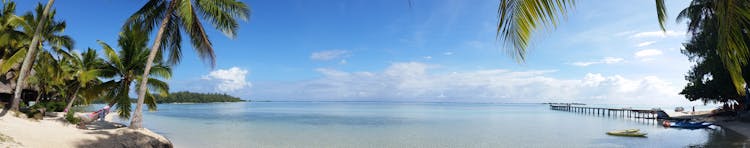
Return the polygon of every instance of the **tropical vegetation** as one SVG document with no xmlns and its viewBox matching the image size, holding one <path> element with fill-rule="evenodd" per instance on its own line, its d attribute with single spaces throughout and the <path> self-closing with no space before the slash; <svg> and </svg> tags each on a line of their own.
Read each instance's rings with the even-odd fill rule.
<svg viewBox="0 0 750 148">
<path fill-rule="evenodd" d="M 105 97 L 110 106 L 115 106 L 119 116 L 123 118 L 129 118 L 131 114 L 130 90 L 132 85 L 137 83 L 143 78 L 139 74 L 145 70 L 149 50 L 147 47 L 148 39 L 148 34 L 136 26 L 130 28 L 126 28 L 119 36 L 118 43 L 121 49 L 118 53 L 111 46 L 106 43 L 99 41 L 103 49 L 105 60 L 99 72 L 99 76 L 109 80 L 102 83 L 99 89 L 103 89 L 107 90 Z M 164 64 L 159 53 L 153 62 L 154 66 L 149 73 L 150 79 L 147 84 L 153 92 L 147 92 L 146 102 L 151 110 L 156 110 L 156 105 L 153 94 L 164 96 L 168 95 L 168 87 L 167 83 L 156 78 L 170 79 L 172 73 L 171 68 Z"/>
<path fill-rule="evenodd" d="M 689 7 L 681 11 L 678 17 L 678 20 L 688 19 L 688 30 L 692 35 L 690 40 L 684 44 L 682 51 L 692 61 L 696 63 L 688 73 L 685 78 L 688 82 L 684 89 L 680 92 L 688 99 L 692 101 L 699 100 L 708 103 L 729 103 L 746 104 L 744 96 L 739 94 L 734 91 L 732 78 L 729 69 L 723 66 L 724 62 L 716 48 L 719 43 L 719 33 L 720 27 L 716 11 L 713 6 L 715 1 L 707 0 L 694 0 Z M 743 80 L 750 80 L 750 65 L 741 66 Z M 745 36 L 745 44 L 750 43 Z M 750 4 L 746 2 L 744 5 Z"/>
<path fill-rule="evenodd" d="M 159 103 L 202 103 L 223 102 L 241 102 L 246 101 L 237 97 L 231 96 L 224 93 L 198 93 L 183 91 L 181 92 L 173 92 L 169 94 L 169 95 L 165 97 L 157 96 L 156 102 Z"/>
<path fill-rule="evenodd" d="M 181 56 L 182 32 L 186 33 L 191 43 L 202 59 L 208 61 L 213 68 L 215 61 L 214 50 L 203 26 L 203 22 L 210 24 L 231 38 L 235 37 L 239 25 L 236 19 L 247 20 L 250 14 L 248 6 L 238 0 L 151 0 L 125 21 L 117 43 L 119 50 L 100 40 L 102 56 L 92 47 L 80 52 L 73 50 L 73 39 L 63 33 L 66 26 L 65 21 L 55 19 L 55 10 L 51 8 L 55 0 L 49 0 L 47 5 L 39 4 L 34 11 L 21 15 L 16 15 L 14 1 L 3 0 L 3 6 L 0 12 L 0 72 L 4 73 L 0 77 L 17 83 L 9 84 L 15 87 L 11 104 L 11 110 L 19 110 L 22 91 L 30 87 L 37 92 L 34 109 L 49 107 L 59 111 L 58 106 L 50 107 L 46 104 L 66 104 L 62 110 L 68 112 L 73 105 L 104 101 L 115 108 L 121 118 L 132 118 L 131 128 L 142 128 L 142 105 L 146 104 L 151 111 L 156 109 L 157 97 L 166 98 L 170 87 L 162 79 L 169 79 L 172 73 L 170 66 L 179 63 Z M 222 95 L 207 94 L 200 96 L 210 101 L 236 101 L 240 99 Z M 136 88 L 138 95 L 134 114 L 131 110 L 130 93 L 132 88 Z M 152 46 L 148 47 L 150 34 L 159 24 Z M 169 56 L 163 58 L 162 53 Z"/>
<path fill-rule="evenodd" d="M 212 67 L 215 65 L 215 59 L 214 50 L 203 26 L 203 19 L 230 38 L 236 37 L 236 32 L 239 27 L 236 18 L 247 20 L 250 14 L 249 7 L 240 1 L 234 0 L 150 0 L 126 21 L 123 28 L 138 26 L 149 32 L 156 28 L 158 23 L 158 30 L 149 54 L 146 66 L 141 77 L 146 78 L 141 80 L 138 87 L 138 97 L 134 114 L 131 120 L 130 128 L 142 128 L 142 105 L 147 95 L 147 83 L 152 67 L 152 63 L 159 52 L 165 52 L 169 53 L 168 60 L 168 64 L 176 64 L 180 62 L 182 50 L 181 47 L 182 37 L 181 32 L 186 32 L 194 49 L 202 59 L 208 61 Z"/>
<path fill-rule="evenodd" d="M 714 38 L 704 38 L 703 40 L 712 40 L 717 42 L 710 47 L 714 49 L 717 55 L 730 78 L 733 90 L 738 94 L 744 96 L 745 92 L 743 85 L 746 84 L 742 74 L 742 67 L 746 66 L 750 60 L 750 52 L 747 45 L 748 36 L 746 34 L 750 20 L 750 8 L 746 0 L 693 0 L 691 5 L 687 8 L 685 13 L 689 13 L 691 21 L 689 24 L 692 28 L 688 30 L 694 33 L 702 20 L 691 20 L 695 17 L 704 17 L 709 16 L 715 21 L 716 29 Z M 525 59 L 528 44 L 532 41 L 532 35 L 538 28 L 554 28 L 575 4 L 575 0 L 551 0 L 547 1 L 535 0 L 500 0 L 500 5 L 498 9 L 498 13 L 499 21 L 497 27 L 497 37 L 504 41 L 504 48 L 515 58 L 522 63 Z M 663 0 L 655 0 L 656 4 L 657 20 L 662 30 L 665 30 L 664 23 L 667 18 L 665 5 Z M 681 19 L 687 17 L 677 17 Z"/>
</svg>

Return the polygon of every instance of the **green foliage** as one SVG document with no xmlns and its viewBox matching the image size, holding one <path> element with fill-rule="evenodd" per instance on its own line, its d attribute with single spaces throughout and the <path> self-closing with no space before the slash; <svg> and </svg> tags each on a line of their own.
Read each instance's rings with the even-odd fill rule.
<svg viewBox="0 0 750 148">
<path fill-rule="evenodd" d="M 103 48 L 105 64 L 97 72 L 100 77 L 109 80 L 102 83 L 99 88 L 106 90 L 106 101 L 110 104 L 114 104 L 115 109 L 121 118 L 129 118 L 131 114 L 131 103 L 129 94 L 133 85 L 138 86 L 142 76 L 140 74 L 144 73 L 148 56 L 150 51 L 147 47 L 148 40 L 148 33 L 135 26 L 121 32 L 118 40 L 118 44 L 122 49 L 118 51 L 105 42 L 99 41 L 99 43 Z M 149 78 L 147 84 L 149 90 L 145 103 L 147 103 L 150 110 L 156 110 L 156 103 L 152 97 L 154 96 L 167 95 L 169 87 L 165 81 L 156 78 L 167 79 L 171 77 L 171 68 L 163 62 L 160 52 L 153 62 Z M 153 93 L 158 95 L 151 95 Z"/>
<path fill-rule="evenodd" d="M 684 78 L 689 82 L 680 93 L 685 96 L 688 100 L 694 101 L 699 100 L 705 103 L 718 103 L 737 102 L 741 104 L 747 103 L 743 101 L 744 96 L 737 93 L 734 83 L 735 79 L 731 74 L 732 72 L 726 67 L 720 51 L 716 46 L 719 44 L 720 32 L 719 20 L 712 6 L 714 1 L 706 0 L 694 0 L 689 7 L 683 10 L 678 16 L 678 20 L 688 19 L 688 31 L 692 33 L 692 37 L 684 46 L 682 53 L 688 56 L 690 60 L 696 63 Z M 746 65 L 741 68 L 741 75 L 746 81 L 750 76 L 750 67 Z M 750 44 L 750 39 L 744 41 Z"/>
<path fill-rule="evenodd" d="M 46 110 L 46 106 L 45 108 L 43 104 L 37 104 L 33 105 L 27 109 L 21 111 L 29 118 L 35 119 L 39 120 L 42 119 L 43 115 L 43 110 Z"/>
<path fill-rule="evenodd" d="M 575 4 L 573 0 L 540 1 L 534 0 L 500 0 L 500 5 L 497 12 L 499 20 L 497 27 L 497 37 L 502 38 L 505 42 L 503 47 L 509 47 L 505 50 L 520 62 L 524 61 L 526 56 L 526 49 L 532 39 L 532 34 L 540 27 L 549 27 L 553 28 L 557 26 L 558 21 L 567 14 L 567 9 L 571 9 Z"/>
<path fill-rule="evenodd" d="M 746 85 L 743 74 L 743 68 L 750 63 L 750 50 L 748 50 L 749 45 L 746 41 L 750 39 L 747 35 L 748 25 L 750 22 L 750 8 L 747 0 L 693 0 L 691 4 L 686 10 L 697 12 L 706 12 L 705 15 L 714 15 L 717 27 L 715 40 L 718 42 L 713 46 L 722 61 L 722 66 L 726 68 L 731 78 L 733 86 L 737 93 L 744 95 L 743 83 Z M 563 16 L 567 13 L 566 9 L 572 8 L 574 0 L 538 1 L 540 0 L 500 0 L 500 4 L 497 11 L 499 20 L 497 30 L 497 38 L 505 42 L 502 47 L 515 58 L 522 62 L 525 60 L 526 50 L 532 39 L 532 35 L 540 27 L 556 26 L 559 16 Z M 665 31 L 664 24 L 667 18 L 664 0 L 655 0 L 658 22 L 662 30 Z M 708 4 L 701 6 L 695 5 L 698 4 Z"/>
<path fill-rule="evenodd" d="M 200 58 L 208 62 L 213 66 L 215 65 L 215 56 L 213 46 L 202 24 L 210 24 L 230 38 L 235 38 L 239 27 L 237 19 L 248 20 L 250 15 L 250 8 L 240 0 L 170 0 L 150 0 L 137 11 L 128 18 L 123 26 L 123 30 L 136 26 L 149 32 L 160 29 L 156 27 L 163 27 L 163 37 L 155 41 L 161 42 L 160 51 L 169 53 L 167 63 L 171 65 L 179 63 L 182 56 L 181 47 L 182 43 L 182 33 L 187 33 L 186 36 L 190 41 Z M 166 22 L 162 22 L 166 16 L 170 17 Z M 166 23 L 166 26 L 160 26 L 161 23 Z"/>
<path fill-rule="evenodd" d="M 36 104 L 35 104 L 30 108 L 35 109 L 45 108 L 47 112 L 62 112 L 66 106 L 66 103 L 61 101 L 52 101 L 50 102 L 40 102 Z"/>
<path fill-rule="evenodd" d="M 72 124 L 77 124 L 81 122 L 81 119 L 75 116 L 75 111 L 70 111 L 65 114 L 65 120 Z"/>
<path fill-rule="evenodd" d="M 164 97 L 156 96 L 156 103 L 200 103 L 221 102 L 241 102 L 245 100 L 225 94 L 213 93 L 196 93 L 190 92 L 184 91 L 186 92 L 178 92 L 172 93 L 168 96 Z"/>
</svg>

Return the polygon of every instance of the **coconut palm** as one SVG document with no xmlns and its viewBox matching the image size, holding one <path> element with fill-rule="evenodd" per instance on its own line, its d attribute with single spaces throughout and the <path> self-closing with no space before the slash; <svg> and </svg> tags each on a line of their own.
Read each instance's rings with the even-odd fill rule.
<svg viewBox="0 0 750 148">
<path fill-rule="evenodd" d="M 65 87 L 73 90 L 69 95 L 70 99 L 64 111 L 67 112 L 74 103 L 79 96 L 82 96 L 90 99 L 83 99 L 88 100 L 97 97 L 101 89 L 96 89 L 98 84 L 102 83 L 98 78 L 100 72 L 100 68 L 105 65 L 103 59 L 99 58 L 95 49 L 87 48 L 89 49 L 80 54 L 61 51 L 63 58 L 67 64 L 64 65 L 64 68 L 68 70 L 69 74 L 71 75 L 70 80 Z"/>
<path fill-rule="evenodd" d="M 38 3 L 35 10 L 35 13 L 28 12 L 22 16 L 13 19 L 12 24 L 21 29 L 20 31 L 7 31 L 13 34 L 7 38 L 10 42 L 6 42 L 7 46 L 5 47 L 14 48 L 16 50 L 8 50 L 7 57 L 2 57 L 5 59 L 0 68 L 0 72 L 4 73 L 21 63 L 27 53 L 27 49 L 30 45 L 30 43 L 36 31 L 34 27 L 40 24 L 41 17 L 44 6 Z M 49 22 L 45 23 L 40 30 L 41 34 L 41 41 L 36 44 L 38 49 L 43 49 L 43 42 L 50 46 L 50 51 L 54 52 L 63 51 L 59 49 L 72 49 L 74 43 L 71 37 L 62 34 L 66 28 L 66 22 L 54 20 L 55 13 L 54 9 L 48 16 Z M 32 58 L 31 62 L 33 63 L 36 58 Z"/>
<path fill-rule="evenodd" d="M 34 61 L 31 59 L 35 59 L 36 51 L 39 47 L 39 45 L 45 42 L 55 45 L 68 44 L 69 50 L 72 45 L 72 39 L 66 37 L 65 40 L 66 41 L 49 38 L 48 37 L 57 35 L 56 32 L 62 32 L 62 30 L 58 30 L 50 29 L 52 30 L 44 29 L 50 26 L 54 26 L 55 23 L 47 23 L 48 19 L 53 20 L 52 15 L 48 15 L 50 11 L 51 7 L 55 0 L 49 0 L 47 4 L 44 9 L 40 11 L 41 5 L 37 7 L 37 19 L 27 19 L 25 18 L 27 22 L 31 22 L 35 27 L 33 35 L 31 41 L 23 59 L 17 80 L 14 96 L 11 105 L 11 110 L 18 110 L 22 90 L 25 79 L 27 74 L 30 70 Z M 4 64 L 9 63 L 7 60 Z M 23 27 L 26 28 L 31 28 L 29 27 Z M 24 31 L 27 32 L 32 32 L 30 31 Z"/>
<path fill-rule="evenodd" d="M 500 5 L 498 9 L 498 14 L 499 20 L 497 30 L 497 38 L 504 40 L 504 48 L 516 59 L 520 62 L 525 60 L 527 47 L 532 38 L 532 33 L 540 27 L 554 28 L 561 17 L 564 17 L 568 10 L 574 6 L 574 0 L 500 0 Z M 712 0 L 713 4 L 711 6 L 717 17 L 719 28 L 718 44 L 716 48 L 725 66 L 729 71 L 734 85 L 738 93 L 744 94 L 744 90 L 742 86 L 744 83 L 741 73 L 741 67 L 745 65 L 750 58 L 750 51 L 748 51 L 748 47 L 744 41 L 748 39 L 744 34 L 750 19 L 750 8 L 746 0 Z M 664 2 L 663 0 L 655 0 L 656 4 L 657 16 L 660 27 L 664 30 L 664 23 L 667 17 Z"/>
<path fill-rule="evenodd" d="M 168 64 L 175 64 L 179 62 L 181 58 L 181 31 L 187 33 L 195 50 L 202 59 L 209 62 L 213 68 L 215 64 L 215 59 L 214 50 L 201 21 L 206 20 L 217 29 L 221 31 L 227 36 L 231 38 L 235 38 L 238 24 L 235 18 L 246 20 L 250 14 L 249 9 L 243 2 L 235 0 L 149 0 L 146 4 L 128 19 L 124 25 L 124 29 L 131 26 L 140 26 L 148 31 L 155 29 L 155 25 L 160 24 L 154 42 L 148 57 L 147 64 L 143 72 L 142 77 L 147 78 L 150 73 L 152 62 L 158 51 L 169 52 Z M 142 128 L 142 105 L 147 91 L 146 86 L 148 79 L 143 79 L 138 88 L 138 98 L 135 112 L 131 121 L 130 128 Z"/>
<path fill-rule="evenodd" d="M 22 41 L 21 36 L 25 34 L 21 31 L 16 30 L 24 20 L 20 17 L 15 14 L 15 3 L 11 1 L 4 1 L 3 2 L 2 10 L 0 10 L 0 65 L 14 54 L 25 45 L 26 42 Z"/>
<path fill-rule="evenodd" d="M 58 95 L 55 94 L 60 92 L 56 89 L 60 85 L 64 85 L 65 79 L 69 79 L 62 68 L 62 62 L 61 62 L 54 58 L 50 52 L 43 50 L 41 50 L 36 57 L 39 59 L 35 60 L 38 63 L 33 66 L 34 72 L 29 77 L 27 81 L 30 85 L 33 85 L 38 88 L 38 94 L 35 102 L 39 102 L 39 99 L 43 97 L 46 98 L 50 98 Z"/>
<path fill-rule="evenodd" d="M 131 114 L 131 104 L 129 95 L 131 86 L 143 78 L 145 78 L 137 74 L 144 72 L 147 64 L 148 56 L 150 51 L 147 47 L 148 39 L 148 34 L 138 29 L 126 28 L 120 35 L 118 43 L 121 49 L 118 53 L 109 45 L 103 42 L 99 41 L 105 55 L 105 63 L 99 73 L 102 78 L 109 80 L 101 84 L 107 91 L 107 98 L 110 105 L 116 105 L 116 109 L 120 118 L 129 118 Z M 156 93 L 162 96 L 166 96 L 169 90 L 167 83 L 155 78 L 162 78 L 167 79 L 171 77 L 171 69 L 163 61 L 160 52 L 154 58 L 155 60 L 150 65 L 154 65 L 149 73 L 150 78 L 147 82 L 147 86 Z M 145 101 L 151 110 L 156 109 L 156 103 L 151 92 L 146 92 Z M 137 28 L 137 26 L 132 27 Z"/>
</svg>

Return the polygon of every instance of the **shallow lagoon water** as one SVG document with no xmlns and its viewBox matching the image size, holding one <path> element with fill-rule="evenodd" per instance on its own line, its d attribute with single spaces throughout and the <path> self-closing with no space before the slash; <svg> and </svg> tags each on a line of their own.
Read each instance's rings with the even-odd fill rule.
<svg viewBox="0 0 750 148">
<path fill-rule="evenodd" d="M 686 130 L 661 127 L 656 121 L 597 116 L 585 114 L 552 110 L 547 105 L 539 104 L 448 103 L 403 103 L 381 102 L 246 102 L 240 103 L 184 104 L 160 104 L 158 112 L 146 112 L 144 126 L 169 138 L 178 147 L 684 147 L 691 146 L 730 147 L 743 146 L 746 138 L 732 131 L 717 129 Z M 606 136 L 605 131 L 638 128 L 648 133 L 648 138 Z"/>
</svg>

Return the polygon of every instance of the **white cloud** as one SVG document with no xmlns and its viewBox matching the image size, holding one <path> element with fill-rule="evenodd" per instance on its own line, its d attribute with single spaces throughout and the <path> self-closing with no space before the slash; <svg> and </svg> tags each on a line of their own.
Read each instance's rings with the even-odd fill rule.
<svg viewBox="0 0 750 148">
<path fill-rule="evenodd" d="M 654 41 L 645 41 L 647 42 L 642 42 L 637 45 L 637 47 L 641 47 L 648 46 L 656 42 Z"/>
<path fill-rule="evenodd" d="M 351 52 L 347 50 L 327 50 L 323 51 L 313 52 L 310 57 L 310 59 L 315 60 L 325 61 L 330 60 L 342 58 L 346 58 L 346 57 L 350 56 Z"/>
<path fill-rule="evenodd" d="M 662 54 L 662 51 L 657 49 L 643 49 L 645 50 L 636 51 L 638 52 L 634 53 L 635 57 L 638 58 L 645 58 L 650 57 L 657 56 Z"/>
<path fill-rule="evenodd" d="M 425 56 L 422 58 L 427 59 L 429 59 L 427 60 L 432 59 L 432 56 Z"/>
<path fill-rule="evenodd" d="M 452 52 L 443 52 L 443 55 L 449 56 L 455 54 Z"/>
<path fill-rule="evenodd" d="M 596 64 L 611 64 L 624 62 L 624 60 L 623 58 L 611 57 L 605 57 L 601 59 L 596 61 L 580 62 L 574 62 L 569 64 L 576 66 L 584 67 Z"/>
<path fill-rule="evenodd" d="M 625 60 L 623 58 L 609 57 L 605 57 L 602 61 L 606 64 L 609 64 L 622 62 Z"/>
<path fill-rule="evenodd" d="M 661 37 L 659 38 L 671 37 L 682 36 L 683 34 L 678 33 L 670 30 L 665 32 L 663 31 L 656 31 L 640 32 L 632 34 L 628 37 L 633 38 L 646 38 Z"/>
<path fill-rule="evenodd" d="M 232 67 L 228 69 L 218 69 L 210 72 L 209 74 L 202 77 L 203 80 L 214 81 L 218 81 L 214 88 L 217 91 L 225 92 L 229 92 L 253 86 L 250 82 L 246 80 L 246 75 L 250 72 L 247 70 L 236 67 Z M 205 84 L 210 84 L 209 82 Z"/>
<path fill-rule="evenodd" d="M 571 63 L 571 65 L 583 67 L 589 66 L 595 64 L 599 63 L 597 62 L 573 62 L 575 63 Z"/>
<path fill-rule="evenodd" d="M 290 98 L 326 100 L 365 100 L 428 101 L 481 101 L 504 102 L 566 102 L 573 101 L 589 103 L 667 103 L 677 101 L 685 101 L 677 94 L 679 88 L 657 77 L 650 76 L 638 78 L 628 78 L 618 75 L 606 76 L 595 73 L 589 73 L 578 79 L 560 79 L 546 76 L 556 71 L 549 70 L 514 71 L 501 69 L 493 69 L 447 73 L 439 73 L 429 72 L 437 66 L 416 62 L 394 63 L 379 73 L 365 72 L 348 72 L 322 68 L 316 69 L 323 77 L 304 81 L 281 83 L 269 83 L 262 86 L 253 87 L 256 97 L 265 98 Z"/>
</svg>

